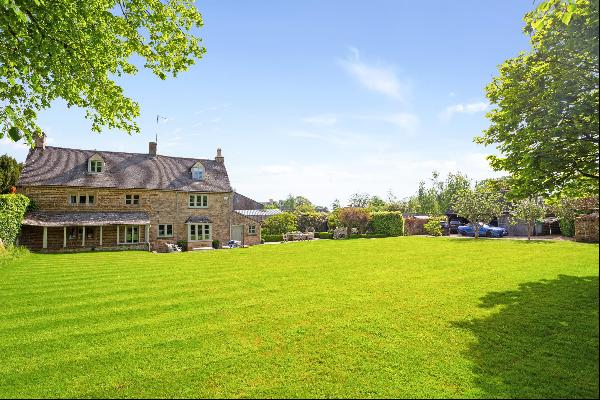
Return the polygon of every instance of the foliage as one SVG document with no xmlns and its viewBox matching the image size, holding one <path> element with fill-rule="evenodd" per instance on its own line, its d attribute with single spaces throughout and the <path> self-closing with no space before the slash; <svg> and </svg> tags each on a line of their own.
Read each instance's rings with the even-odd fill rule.
<svg viewBox="0 0 600 400">
<path fill-rule="evenodd" d="M 136 133 L 140 130 L 133 118 L 139 117 L 139 105 L 125 96 L 116 79 L 124 75 L 137 73 L 138 68 L 133 62 L 138 59 L 160 79 L 185 71 L 206 52 L 195 32 L 202 24 L 202 16 L 190 0 L 171 0 L 167 2 L 150 0 L 88 0 L 84 2 L 74 2 L 70 0 L 56 0 L 49 3 L 42 0 L 19 1 L 15 0 L 1 0 L 0 5 L 0 123 L 0 139 L 6 135 L 15 141 L 23 137 L 32 144 L 34 137 L 41 135 L 41 128 L 36 124 L 37 112 L 48 108 L 53 101 L 60 98 L 69 105 L 85 108 L 87 118 L 92 119 L 92 130 L 98 132 L 104 127 L 121 130 L 128 133 Z"/>
<path fill-rule="evenodd" d="M 369 200 L 367 207 L 368 208 L 370 212 L 384 211 L 386 208 L 386 203 L 384 200 L 377 196 L 372 196 Z"/>
<path fill-rule="evenodd" d="M 588 196 L 590 197 L 578 198 L 563 197 L 556 199 L 551 199 L 549 207 L 550 211 L 554 213 L 559 219 L 559 223 L 562 236 L 574 237 L 575 233 L 575 218 L 580 215 L 598 208 L 598 196 Z"/>
<path fill-rule="evenodd" d="M 364 208 L 368 207 L 370 199 L 371 199 L 368 193 L 355 193 L 350 196 L 348 204 L 348 207 L 353 208 Z"/>
<path fill-rule="evenodd" d="M 519 221 L 523 221 L 527 224 L 528 230 L 528 240 L 531 240 L 532 231 L 536 221 L 545 217 L 546 212 L 546 208 L 542 202 L 532 198 L 528 198 L 524 199 L 520 199 L 513 203 L 511 214 L 515 219 L 511 219 L 511 223 L 518 223 Z"/>
<path fill-rule="evenodd" d="M 315 231 L 322 231 L 327 229 L 328 213 L 318 213 L 313 211 L 311 212 L 296 212 L 295 214 L 297 218 L 297 230 L 304 232 L 309 231 L 312 229 Z"/>
<path fill-rule="evenodd" d="M 0 388 L 1 398 L 183 398 L 231 398 L 235 397 L 276 398 L 426 398 L 596 398 L 598 391 L 598 246 L 559 241 L 525 243 L 517 240 L 429 240 L 418 237 L 402 237 L 379 240 L 323 240 L 282 245 L 255 246 L 245 250 L 159 254 L 139 251 L 74 254 L 28 254 L 0 268 L 2 369 Z"/>
<path fill-rule="evenodd" d="M 327 232 L 315 232 L 315 238 L 324 239 L 333 239 L 333 233 Z"/>
<path fill-rule="evenodd" d="M 298 220 L 295 214 L 288 212 L 283 213 L 271 216 L 264 221 L 261 228 L 261 231 L 264 235 L 284 234 L 288 232 L 297 231 Z"/>
<path fill-rule="evenodd" d="M 482 137 L 475 138 L 478 143 L 497 146 L 501 155 L 488 157 L 493 169 L 508 171 L 512 176 L 513 185 L 511 189 L 516 197 L 526 197 L 538 194 L 549 195 L 562 192 L 573 197 L 598 193 L 599 88 L 598 31 L 598 0 L 547 0 L 525 16 L 525 33 L 530 36 L 531 50 L 505 62 L 500 68 L 499 74 L 486 88 L 486 94 L 491 104 L 497 106 L 487 114 L 491 124 Z"/>
<path fill-rule="evenodd" d="M 30 200 L 26 196 L 18 194 L 4 194 L 0 196 L 0 238 L 5 246 L 10 246 L 15 243 L 17 237 L 20 231 L 22 220 Z"/>
<path fill-rule="evenodd" d="M 380 211 L 371 213 L 370 226 L 374 234 L 382 234 L 388 236 L 402 236 L 404 231 L 403 217 L 401 212 L 395 211 Z"/>
<path fill-rule="evenodd" d="M 575 221 L 576 220 L 572 219 L 563 218 L 559 220 L 559 225 L 561 233 L 562 236 L 569 237 L 574 237 L 575 235 Z"/>
<path fill-rule="evenodd" d="M 187 240 L 178 240 L 176 244 L 182 248 L 182 251 L 188 251 L 188 244 Z"/>
<path fill-rule="evenodd" d="M 332 205 L 332 211 L 336 211 L 337 209 L 341 208 L 340 202 L 339 199 L 336 198 L 333 202 Z"/>
<path fill-rule="evenodd" d="M 365 232 L 370 220 L 370 215 L 367 209 L 354 207 L 347 207 L 339 210 L 339 217 L 341 226 L 346 227 L 348 231 L 348 235 L 350 235 L 352 228 L 355 228 L 361 233 Z"/>
<path fill-rule="evenodd" d="M 212 240 L 212 248 L 217 249 L 221 248 L 220 247 L 220 241 L 215 239 L 216 240 Z"/>
<path fill-rule="evenodd" d="M 341 209 L 340 207 L 333 209 L 333 211 L 329 214 L 327 222 L 328 222 L 328 228 L 329 230 L 333 230 L 340 226 L 341 226 L 340 220 L 339 217 L 339 213 Z"/>
<path fill-rule="evenodd" d="M 262 234 L 262 240 L 265 242 L 279 242 L 283 241 L 283 234 Z"/>
<path fill-rule="evenodd" d="M 446 221 L 447 218 L 445 216 L 443 217 L 432 217 L 427 221 L 429 222 L 425 223 L 423 227 L 425 231 L 428 234 L 432 236 L 441 236 L 443 235 L 443 231 L 440 224 L 441 222 Z"/>
<path fill-rule="evenodd" d="M 18 180 L 22 169 L 22 164 L 18 163 L 14 158 L 7 155 L 2 155 L 0 158 L 0 194 L 9 193 L 12 187 L 16 186 Z"/>
<path fill-rule="evenodd" d="M 484 186 L 479 186 L 473 190 L 469 188 L 460 190 L 454 197 L 454 209 L 458 215 L 468 219 L 474 230 L 476 240 L 479 236 L 479 222 L 487 223 L 495 217 L 501 214 L 503 208 L 499 193 L 494 190 L 490 190 Z"/>
</svg>

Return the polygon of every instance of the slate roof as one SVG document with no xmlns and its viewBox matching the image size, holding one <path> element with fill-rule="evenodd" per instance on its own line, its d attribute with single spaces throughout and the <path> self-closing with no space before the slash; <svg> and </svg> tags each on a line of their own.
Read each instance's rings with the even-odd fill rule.
<svg viewBox="0 0 600 400">
<path fill-rule="evenodd" d="M 252 199 L 239 193 L 235 192 L 233 194 L 233 210 L 256 210 L 265 208 L 263 204 Z"/>
<path fill-rule="evenodd" d="M 40 226 L 48 226 L 50 227 L 82 225 L 90 226 L 109 225 L 122 224 L 143 225 L 151 223 L 147 212 L 50 212 L 33 211 L 26 214 L 21 225 Z"/>
<path fill-rule="evenodd" d="M 224 163 L 213 160 L 175 157 L 147 154 L 74 149 L 46 146 L 46 149 L 37 148 L 30 150 L 17 186 L 64 186 L 133 189 L 151 189 L 211 192 L 228 192 L 232 190 Z M 105 163 L 103 173 L 93 174 L 88 172 L 88 159 L 95 154 L 100 155 Z M 192 181 L 191 168 L 198 160 L 204 166 L 205 172 L 203 181 Z"/>
<path fill-rule="evenodd" d="M 212 222 L 208 216 L 189 216 L 185 223 L 187 224 L 192 223 L 212 223 Z"/>
<path fill-rule="evenodd" d="M 260 210 L 233 210 L 237 213 L 244 216 L 254 220 L 260 222 L 271 216 L 276 215 L 282 213 L 280 209 L 264 209 Z"/>
</svg>

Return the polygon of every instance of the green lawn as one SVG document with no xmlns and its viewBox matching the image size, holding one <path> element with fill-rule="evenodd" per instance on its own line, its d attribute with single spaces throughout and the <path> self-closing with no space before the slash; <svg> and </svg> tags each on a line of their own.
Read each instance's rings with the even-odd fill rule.
<svg viewBox="0 0 600 400">
<path fill-rule="evenodd" d="M 448 397 L 598 397 L 598 246 L 576 243 L 407 237 L 267 245 L 244 249 L 172 254 L 136 252 L 47 255 L 32 254 L 0 265 L 0 397 Z"/>
</svg>

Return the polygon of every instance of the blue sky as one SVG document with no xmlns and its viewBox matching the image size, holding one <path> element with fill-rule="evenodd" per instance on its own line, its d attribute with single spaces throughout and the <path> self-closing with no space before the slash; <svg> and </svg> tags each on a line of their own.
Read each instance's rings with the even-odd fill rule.
<svg viewBox="0 0 600 400">
<path fill-rule="evenodd" d="M 471 142 L 487 126 L 484 88 L 504 60 L 528 48 L 527 38 L 521 33 L 523 14 L 535 6 L 531 1 L 488 0 L 450 2 L 380 1 L 235 1 L 213 0 L 196 2 L 206 21 L 200 33 L 208 52 L 204 58 L 178 78 L 161 81 L 147 71 L 119 80 L 128 95 L 141 103 L 140 135 L 131 136 L 118 132 L 92 133 L 82 110 L 66 108 L 60 101 L 40 115 L 40 124 L 49 136 L 49 145 L 104 150 L 145 152 L 156 131 L 156 114 L 167 117 L 159 123 L 158 154 L 204 158 L 213 158 L 217 147 L 222 147 L 233 188 L 255 199 L 282 198 L 290 193 L 306 196 L 317 204 L 329 206 L 336 197 L 344 202 L 355 191 L 384 196 L 390 188 L 399 198 L 413 194 L 420 179 L 428 179 L 434 169 L 442 173 L 460 170 L 476 180 L 497 175 L 487 165 L 484 156 L 494 150 Z M 26 145 L 9 143 L 7 138 L 0 140 L 0 153 L 8 153 L 23 162 L 27 152 Z"/>
</svg>

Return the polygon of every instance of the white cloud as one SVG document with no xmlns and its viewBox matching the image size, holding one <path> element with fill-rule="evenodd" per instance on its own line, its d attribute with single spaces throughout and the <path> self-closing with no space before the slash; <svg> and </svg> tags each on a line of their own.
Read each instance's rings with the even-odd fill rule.
<svg viewBox="0 0 600 400">
<path fill-rule="evenodd" d="M 451 118 L 455 114 L 471 114 L 485 111 L 489 108 L 489 104 L 484 102 L 465 103 L 455 104 L 447 107 L 445 111 L 441 115 L 441 117 L 446 120 Z"/>
<path fill-rule="evenodd" d="M 340 65 L 363 86 L 370 90 L 378 92 L 397 99 L 404 99 L 406 88 L 399 80 L 393 68 L 385 66 L 379 66 L 369 65 L 361 61 L 359 51 L 354 47 L 349 47 L 353 57 L 339 60 Z"/>
<path fill-rule="evenodd" d="M 394 125 L 407 131 L 414 131 L 418 126 L 420 122 L 418 116 L 414 114 L 406 112 L 397 112 L 399 113 L 380 114 L 368 115 L 364 115 L 356 116 L 356 118 L 361 119 L 367 120 L 380 121 L 388 123 Z"/>
</svg>

